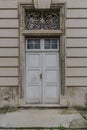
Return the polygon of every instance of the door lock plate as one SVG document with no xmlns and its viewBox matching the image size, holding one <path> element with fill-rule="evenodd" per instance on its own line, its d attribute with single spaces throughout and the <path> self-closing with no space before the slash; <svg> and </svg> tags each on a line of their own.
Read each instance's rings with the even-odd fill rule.
<svg viewBox="0 0 87 130">
<path fill-rule="evenodd" d="M 42 79 L 42 74 L 40 74 L 40 79 Z"/>
</svg>

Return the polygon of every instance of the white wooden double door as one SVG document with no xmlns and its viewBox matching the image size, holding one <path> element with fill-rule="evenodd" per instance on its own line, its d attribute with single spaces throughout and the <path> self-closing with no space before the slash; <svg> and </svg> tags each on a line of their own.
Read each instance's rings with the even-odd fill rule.
<svg viewBox="0 0 87 130">
<path fill-rule="evenodd" d="M 57 51 L 43 51 L 45 50 L 41 51 L 40 50 L 38 51 L 27 51 L 26 54 L 26 101 L 27 103 L 44 104 L 55 104 L 59 103 L 60 89 L 60 77 L 59 60 L 59 52 Z"/>
</svg>

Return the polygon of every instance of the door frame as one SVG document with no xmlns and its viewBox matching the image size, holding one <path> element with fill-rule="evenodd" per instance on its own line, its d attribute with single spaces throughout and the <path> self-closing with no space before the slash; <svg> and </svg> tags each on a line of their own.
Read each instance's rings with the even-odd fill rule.
<svg viewBox="0 0 87 130">
<path fill-rule="evenodd" d="M 61 87 L 60 82 L 61 79 L 60 78 L 60 56 L 59 58 L 60 52 L 59 54 L 60 51 L 59 46 L 60 48 L 60 42 L 59 38 L 54 38 L 50 37 L 52 38 L 26 38 L 26 57 L 29 56 L 27 54 L 31 54 L 29 55 L 34 54 L 32 55 L 37 54 L 35 55 L 40 54 L 40 61 L 41 59 L 40 63 L 41 61 L 40 66 L 40 74 L 41 72 L 44 76 L 44 63 L 45 65 L 44 60 L 45 62 L 44 56 L 48 54 L 52 55 L 53 53 L 53 55 L 56 54 L 58 59 L 56 60 L 58 60 L 57 63 L 58 70 L 59 70 L 56 74 L 57 74 L 57 78 L 58 78 L 56 83 L 57 85 L 57 92 L 56 103 L 52 103 L 54 104 L 59 104 L 59 99 L 61 91 L 60 85 Z M 35 50 L 31 49 L 27 49 L 27 39 L 39 39 L 40 41 L 40 49 L 33 49 Z M 59 48 L 56 49 L 45 49 L 45 45 L 44 42 L 45 44 L 45 39 L 51 39 L 49 40 L 54 39 L 58 40 L 57 41 L 57 47 Z M 43 79 L 43 83 L 41 80 L 40 82 L 40 86 L 41 84 L 40 89 L 41 93 L 40 94 L 40 103 L 38 104 L 44 104 L 45 100 L 44 102 L 45 97 L 44 96 L 44 91 L 45 87 L 44 84 L 45 86 L 44 81 L 44 77 Z M 32 104 L 32 102 L 30 103 L 28 103 L 28 101 L 26 97 L 27 95 L 26 96 L 27 83 L 27 79 L 25 85 L 26 86 L 24 91 L 26 92 L 24 92 L 26 103 L 27 104 Z M 26 66 L 26 80 L 27 78 L 27 72 L 28 74 L 27 69 L 27 64 L 26 63 L 28 63 L 27 59 L 27 57 L 25 62 Z M 51 103 L 47 103 L 50 104 L 51 104 Z M 45 104 L 47 104 L 46 102 Z"/>
<path fill-rule="evenodd" d="M 24 92 L 26 80 L 25 75 L 26 77 L 25 69 L 26 71 L 25 58 L 26 60 L 25 55 L 26 57 L 25 49 L 26 47 L 25 40 L 27 36 L 31 38 L 32 37 L 38 37 L 39 35 L 39 38 L 44 37 L 60 37 L 60 57 L 61 71 L 60 69 L 61 73 L 61 96 L 66 96 L 67 86 L 66 88 L 65 75 L 65 48 L 66 44 L 65 46 L 65 37 L 66 33 L 65 28 L 66 8 L 66 3 L 64 2 L 58 2 L 57 4 L 53 3 L 51 5 L 51 9 L 60 9 L 60 30 L 38 30 L 40 31 L 36 30 L 34 31 L 28 30 L 28 31 L 24 29 L 24 12 L 25 8 L 30 8 L 30 9 L 34 8 L 33 2 L 32 4 L 28 2 L 19 2 L 18 6 L 19 16 L 19 22 L 20 26 L 19 33 L 19 40 L 20 46 L 19 44 L 20 49 L 19 54 L 20 58 L 19 59 L 19 69 L 20 67 L 19 72 L 19 105 L 24 104 L 25 104 L 25 96 Z"/>
</svg>

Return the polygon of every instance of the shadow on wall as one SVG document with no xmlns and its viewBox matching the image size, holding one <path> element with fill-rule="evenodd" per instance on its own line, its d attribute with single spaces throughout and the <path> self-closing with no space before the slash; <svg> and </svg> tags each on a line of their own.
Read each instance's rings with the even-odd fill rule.
<svg viewBox="0 0 87 130">
<path fill-rule="evenodd" d="M 85 95 L 85 104 L 87 107 L 87 92 Z"/>
</svg>

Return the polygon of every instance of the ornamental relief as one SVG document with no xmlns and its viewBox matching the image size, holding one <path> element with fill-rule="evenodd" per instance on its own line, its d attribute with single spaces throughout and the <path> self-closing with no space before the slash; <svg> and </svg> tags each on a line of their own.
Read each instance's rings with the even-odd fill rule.
<svg viewBox="0 0 87 130">
<path fill-rule="evenodd" d="M 32 10 L 26 9 L 25 12 L 25 30 L 38 30 L 42 29 L 47 30 L 58 30 L 60 25 L 60 21 L 59 16 L 60 18 L 59 14 L 59 10 Z"/>
</svg>

